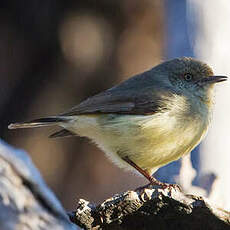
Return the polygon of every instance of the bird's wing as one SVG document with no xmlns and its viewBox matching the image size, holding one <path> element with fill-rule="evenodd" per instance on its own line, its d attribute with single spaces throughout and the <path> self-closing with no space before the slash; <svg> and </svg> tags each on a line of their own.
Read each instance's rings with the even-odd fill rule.
<svg viewBox="0 0 230 230">
<path fill-rule="evenodd" d="M 107 113 L 128 114 L 140 114 L 138 115 L 152 114 L 160 110 L 166 109 L 164 107 L 165 97 L 167 93 L 164 91 L 158 90 L 156 91 L 148 89 L 144 90 L 142 89 L 143 92 L 136 90 L 108 90 L 89 98 L 78 105 L 74 107 L 68 111 L 59 115 L 64 116 L 71 116 L 83 114 L 102 113 Z"/>
<path fill-rule="evenodd" d="M 169 89 L 167 89 L 167 85 L 163 84 L 163 80 L 160 85 L 158 81 L 159 78 L 152 77 L 156 74 L 161 74 L 158 72 L 154 73 L 153 69 L 143 73 L 130 78 L 116 86 L 111 88 L 96 95 L 87 99 L 78 105 L 66 112 L 60 115 L 67 116 L 72 116 L 81 114 L 102 113 L 132 114 L 140 114 L 138 115 L 152 114 L 160 110 L 164 110 L 166 100 L 172 96 L 172 91 Z M 162 88 L 159 87 L 161 84 Z"/>
</svg>

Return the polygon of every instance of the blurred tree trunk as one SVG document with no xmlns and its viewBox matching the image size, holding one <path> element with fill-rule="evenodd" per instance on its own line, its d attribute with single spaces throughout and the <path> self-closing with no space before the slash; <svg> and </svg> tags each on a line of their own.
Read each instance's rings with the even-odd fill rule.
<svg viewBox="0 0 230 230">
<path fill-rule="evenodd" d="M 67 216 L 63 208 L 50 189 L 48 188 L 26 153 L 21 150 L 17 150 L 7 145 L 0 140 L 0 230 L 44 230 L 48 229 L 67 230 L 73 230 L 78 228 L 72 225 L 69 221 Z"/>
</svg>

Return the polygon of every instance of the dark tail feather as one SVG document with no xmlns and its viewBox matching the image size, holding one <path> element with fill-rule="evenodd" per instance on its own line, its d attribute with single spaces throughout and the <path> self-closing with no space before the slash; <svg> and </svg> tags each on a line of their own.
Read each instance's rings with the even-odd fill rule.
<svg viewBox="0 0 230 230">
<path fill-rule="evenodd" d="M 63 129 L 59 131 L 54 133 L 49 136 L 50 138 L 54 138 L 67 137 L 75 136 L 77 134 L 72 133 L 72 132 L 65 129 Z"/>
<path fill-rule="evenodd" d="M 16 123 L 11 124 L 7 127 L 10 129 L 27 128 L 33 128 L 38 127 L 51 126 L 59 124 L 57 123 L 68 121 L 69 119 L 65 117 L 60 117 L 56 116 L 58 117 L 51 117 L 36 119 L 28 122 Z"/>
</svg>

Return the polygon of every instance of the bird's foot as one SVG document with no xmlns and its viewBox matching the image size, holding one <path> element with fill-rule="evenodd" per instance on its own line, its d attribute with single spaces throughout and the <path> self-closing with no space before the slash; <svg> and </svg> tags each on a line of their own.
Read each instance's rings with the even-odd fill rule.
<svg viewBox="0 0 230 230">
<path fill-rule="evenodd" d="M 148 180 L 149 180 L 150 183 L 144 186 L 137 188 L 137 190 L 142 190 L 148 188 L 152 185 L 157 186 L 163 189 L 169 189 L 171 191 L 172 189 L 182 191 L 182 190 L 179 185 L 175 184 L 169 184 L 161 182 L 156 179 L 151 175 L 150 174 L 147 170 L 145 170 L 140 167 L 130 159 L 129 158 L 128 156 L 127 156 L 122 159 L 125 161 L 139 172 Z"/>
<path fill-rule="evenodd" d="M 168 189 L 168 190 L 172 191 L 172 189 L 178 191 L 182 191 L 181 187 L 177 184 L 171 184 L 165 183 L 158 181 L 156 182 L 158 183 L 154 183 L 157 181 L 152 181 L 154 182 L 151 182 L 143 186 L 137 188 L 136 190 L 142 190 L 150 188 L 152 188 L 152 186 L 154 186 L 164 190 L 164 189 Z M 155 177 L 154 179 L 156 180 Z"/>
<path fill-rule="evenodd" d="M 181 187 L 177 184 L 174 184 L 162 183 L 164 185 L 161 186 L 163 190 L 164 189 L 169 189 L 171 192 L 172 189 L 182 191 Z"/>
<path fill-rule="evenodd" d="M 170 184 L 161 182 L 156 179 L 155 179 L 152 175 L 149 179 L 151 185 L 156 185 L 163 189 L 169 189 L 171 191 L 172 189 L 182 191 L 181 187 L 177 184 Z"/>
</svg>

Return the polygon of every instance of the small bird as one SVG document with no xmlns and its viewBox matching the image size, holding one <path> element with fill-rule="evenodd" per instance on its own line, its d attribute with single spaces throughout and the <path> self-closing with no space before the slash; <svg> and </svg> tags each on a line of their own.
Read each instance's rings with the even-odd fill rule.
<svg viewBox="0 0 230 230">
<path fill-rule="evenodd" d="M 9 129 L 42 127 L 56 125 L 62 127 L 61 130 L 51 135 L 50 138 L 73 136 L 77 135 L 89 138 L 99 146 L 113 162 L 122 168 L 129 169 L 135 169 L 153 184 L 164 187 L 166 184 L 155 179 L 152 175 L 155 171 L 164 165 L 176 160 L 190 152 L 199 144 L 206 132 L 210 122 L 211 113 L 213 105 L 213 92 L 214 84 L 220 82 L 227 80 L 227 76 L 214 76 L 212 69 L 206 64 L 192 58 L 186 57 L 174 59 L 164 62 L 145 72 L 134 76 L 118 85 L 89 98 L 66 112 L 56 116 L 52 116 L 38 119 L 27 122 L 10 124 Z"/>
</svg>

